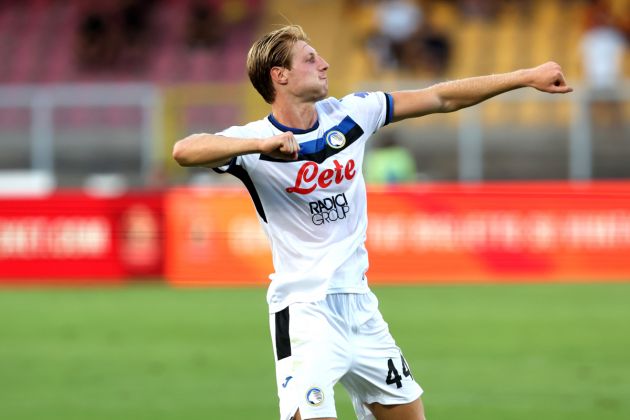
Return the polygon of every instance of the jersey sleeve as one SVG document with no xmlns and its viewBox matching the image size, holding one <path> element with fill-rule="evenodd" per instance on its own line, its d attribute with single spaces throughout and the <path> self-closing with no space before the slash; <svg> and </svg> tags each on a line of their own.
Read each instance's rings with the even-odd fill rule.
<svg viewBox="0 0 630 420">
<path fill-rule="evenodd" d="M 223 173 L 227 172 L 232 173 L 239 166 L 249 172 L 254 166 L 257 163 L 259 155 L 257 154 L 250 154 L 235 157 L 230 160 L 227 164 L 213 169 L 216 173 Z M 236 139 L 233 141 L 239 141 L 238 139 L 256 138 L 258 136 L 245 126 L 233 126 L 214 134 L 215 135 L 234 138 Z"/>
<path fill-rule="evenodd" d="M 393 116 L 393 98 L 388 92 L 357 92 L 347 96 L 342 99 L 342 103 L 346 106 L 353 117 L 358 119 L 359 124 L 372 133 L 384 126 L 392 122 Z"/>
</svg>

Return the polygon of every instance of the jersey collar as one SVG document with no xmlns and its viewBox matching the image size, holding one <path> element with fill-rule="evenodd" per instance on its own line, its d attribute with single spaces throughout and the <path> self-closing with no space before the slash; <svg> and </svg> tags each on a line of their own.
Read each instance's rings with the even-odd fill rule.
<svg viewBox="0 0 630 420">
<path fill-rule="evenodd" d="M 282 124 L 272 115 L 274 114 L 269 114 L 267 118 L 270 122 L 273 125 L 280 130 L 284 132 L 290 131 L 294 134 L 305 134 L 311 132 L 315 130 L 319 127 L 319 119 L 317 119 L 312 127 L 307 129 L 301 129 L 289 127 Z"/>
</svg>

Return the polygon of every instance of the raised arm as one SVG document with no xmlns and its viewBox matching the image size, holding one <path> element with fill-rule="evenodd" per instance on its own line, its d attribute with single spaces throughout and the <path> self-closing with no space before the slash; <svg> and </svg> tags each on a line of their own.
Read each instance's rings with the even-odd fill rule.
<svg viewBox="0 0 630 420">
<path fill-rule="evenodd" d="M 566 84 L 560 65 L 554 62 L 548 62 L 536 67 L 507 73 L 468 78 L 440 83 L 424 89 L 392 92 L 394 107 L 394 121 L 435 113 L 441 113 L 452 112 L 481 102 L 499 94 L 523 87 L 532 87 L 540 91 L 550 93 L 567 93 L 574 90 Z"/>
<path fill-rule="evenodd" d="M 227 164 L 234 157 L 247 154 L 257 153 L 266 154 L 279 159 L 292 160 L 297 159 L 299 146 L 291 132 L 286 132 L 279 135 L 262 139 L 253 138 L 249 139 L 234 138 L 204 133 L 191 135 L 177 142 L 173 149 L 173 157 L 181 166 L 188 167 L 194 166 L 217 167 Z"/>
</svg>

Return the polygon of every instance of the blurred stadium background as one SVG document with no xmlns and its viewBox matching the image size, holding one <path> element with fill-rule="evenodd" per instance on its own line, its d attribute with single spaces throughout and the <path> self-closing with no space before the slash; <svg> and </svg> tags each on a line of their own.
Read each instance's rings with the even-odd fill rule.
<svg viewBox="0 0 630 420">
<path fill-rule="evenodd" d="M 370 185 L 370 277 L 380 297 L 383 311 L 423 387 L 429 417 L 589 419 L 630 418 L 630 359 L 627 354 L 630 297 L 630 0 L 110 0 L 0 0 L 0 219 L 0 410 L 7 419 L 191 418 L 276 418 L 276 397 L 263 287 L 272 263 L 251 204 L 237 181 L 205 170 L 179 168 L 169 156 L 175 140 L 195 132 L 212 132 L 267 115 L 268 107 L 248 83 L 244 57 L 256 36 L 287 22 L 303 25 L 318 52 L 330 62 L 331 95 L 341 97 L 353 91 L 421 88 L 441 80 L 509 71 L 553 60 L 561 64 L 574 93 L 558 97 L 521 89 L 455 114 L 435 115 L 389 127 L 375 134 L 366 153 L 365 173 Z M 349 403 L 342 395 L 339 418 L 352 418 Z"/>
</svg>

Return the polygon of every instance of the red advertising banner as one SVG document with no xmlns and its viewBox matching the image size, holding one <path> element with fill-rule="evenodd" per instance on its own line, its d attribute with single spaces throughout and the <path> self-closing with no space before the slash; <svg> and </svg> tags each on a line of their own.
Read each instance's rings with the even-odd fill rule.
<svg viewBox="0 0 630 420">
<path fill-rule="evenodd" d="M 162 241 L 163 193 L 131 193 L 111 198 L 96 197 L 77 192 L 59 192 L 49 196 L 33 198 L 0 199 L 0 283 L 97 282 L 114 282 L 129 276 L 162 275 Z"/>
<path fill-rule="evenodd" d="M 571 281 L 630 280 L 630 183 L 603 183 L 581 184 L 555 183 L 508 183 L 472 185 L 440 185 L 421 188 L 373 191 L 369 218 L 368 247 L 371 252 L 370 278 L 380 282 L 391 279 L 402 282 L 427 281 Z"/>
<path fill-rule="evenodd" d="M 597 182 L 591 183 L 541 182 L 530 183 L 434 184 L 369 189 L 368 197 L 369 221 L 367 246 L 370 257 L 368 276 L 370 283 L 510 281 L 611 281 L 630 280 L 630 182 Z M 176 284 L 266 284 L 268 276 L 273 270 L 269 248 L 258 222 L 252 203 L 244 188 L 198 190 L 180 189 L 169 192 L 166 201 L 166 274 L 170 282 Z"/>
<path fill-rule="evenodd" d="M 176 284 L 202 285 L 266 284 L 273 269 L 269 247 L 266 237 L 259 224 L 253 204 L 247 192 L 238 187 L 227 189 L 179 189 L 168 191 L 165 202 L 165 256 L 165 272 L 167 279 Z"/>
</svg>

